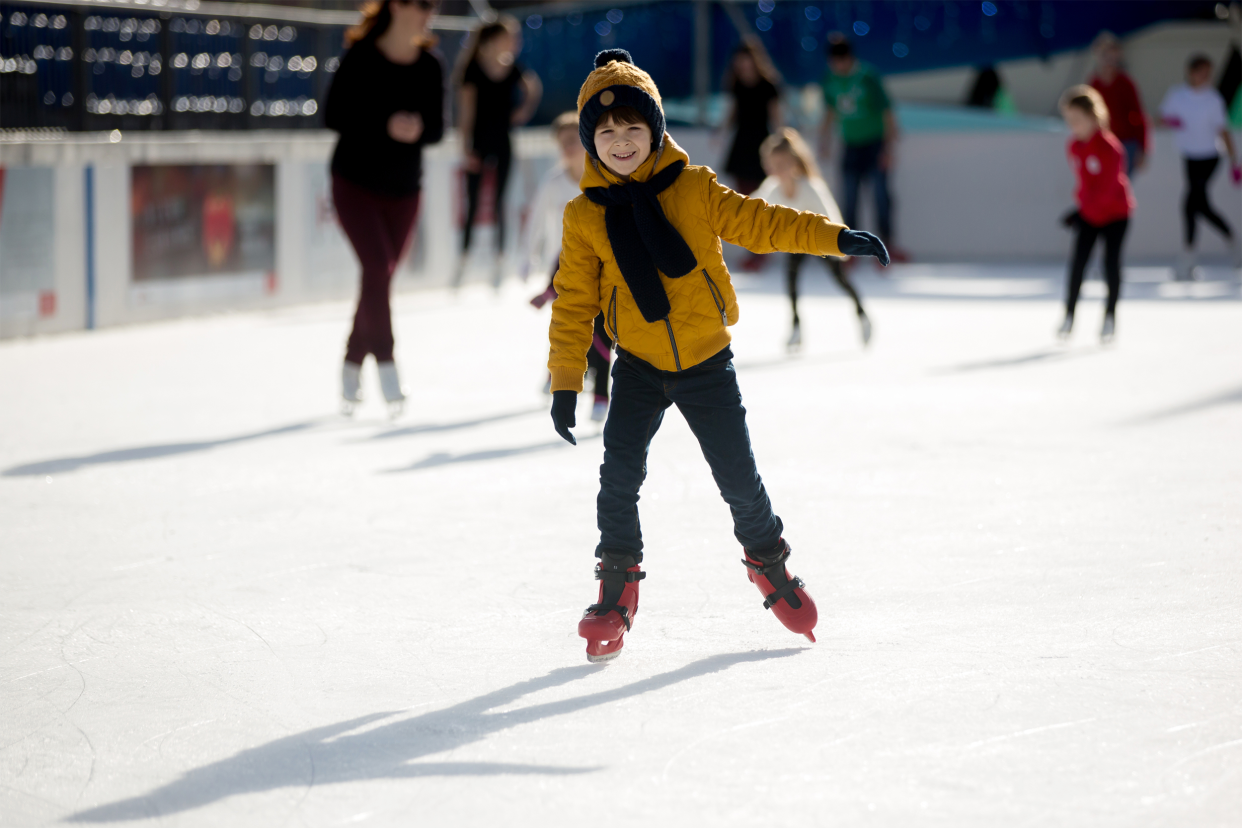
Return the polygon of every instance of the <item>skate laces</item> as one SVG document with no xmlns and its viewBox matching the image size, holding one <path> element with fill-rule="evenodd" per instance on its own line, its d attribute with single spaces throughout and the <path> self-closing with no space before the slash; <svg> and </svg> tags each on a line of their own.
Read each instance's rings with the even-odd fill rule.
<svg viewBox="0 0 1242 828">
<path fill-rule="evenodd" d="M 773 559 L 761 558 L 753 561 L 749 556 L 754 553 L 747 550 L 747 557 L 741 561 L 747 568 L 767 579 L 770 585 L 776 589 L 765 597 L 763 604 L 765 609 L 770 609 L 783 598 L 792 609 L 801 609 L 802 603 L 795 593 L 795 589 L 805 587 L 805 583 L 799 577 L 789 578 L 784 562 L 789 558 L 791 550 L 788 544 L 782 540 L 782 551 Z"/>
</svg>

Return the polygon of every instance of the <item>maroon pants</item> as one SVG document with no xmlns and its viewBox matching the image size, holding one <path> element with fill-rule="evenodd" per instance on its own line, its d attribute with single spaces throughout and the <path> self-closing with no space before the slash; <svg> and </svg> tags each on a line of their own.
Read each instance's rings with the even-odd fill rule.
<svg viewBox="0 0 1242 828">
<path fill-rule="evenodd" d="M 333 200 L 339 223 L 347 236 L 361 264 L 361 284 L 358 304 L 345 356 L 347 362 L 361 364 L 369 353 L 382 363 L 393 359 L 394 342 L 390 306 L 390 288 L 392 277 L 411 237 L 419 205 L 419 193 L 408 196 L 390 196 L 361 187 L 335 174 L 332 180 Z"/>
</svg>

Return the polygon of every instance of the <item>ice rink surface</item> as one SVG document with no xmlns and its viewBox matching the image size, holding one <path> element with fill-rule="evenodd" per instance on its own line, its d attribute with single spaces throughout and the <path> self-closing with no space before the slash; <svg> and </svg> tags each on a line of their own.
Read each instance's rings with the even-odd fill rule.
<svg viewBox="0 0 1242 828">
<path fill-rule="evenodd" d="M 575 622 L 593 598 L 594 501 L 601 444 L 584 396 L 576 449 L 554 434 L 541 390 L 548 315 L 524 305 L 538 285 L 405 295 L 397 301 L 398 358 L 413 394 L 404 418 L 386 421 L 370 364 L 363 377 L 372 398 L 352 421 L 335 415 L 335 386 L 350 307 L 319 305 L 0 344 L 0 826 L 149 823 L 182 826 L 493 825 L 1238 826 L 1242 821 L 1242 312 L 1235 273 L 1221 270 L 1193 286 L 1163 284 L 1164 273 L 1132 270 L 1114 347 L 1098 346 L 1099 284 L 1093 282 L 1070 345 L 1056 345 L 1058 268 L 908 267 L 859 281 L 876 328 L 871 349 L 860 349 L 850 308 L 813 264 L 804 269 L 804 353 L 785 355 L 788 312 L 776 263 L 765 278 L 743 279 L 735 358 L 759 465 L 820 615 L 816 646 L 784 630 L 746 579 L 726 509 L 683 419 L 671 411 L 655 440 L 641 506 L 647 547 L 641 609 L 618 661 L 588 666 Z"/>
</svg>

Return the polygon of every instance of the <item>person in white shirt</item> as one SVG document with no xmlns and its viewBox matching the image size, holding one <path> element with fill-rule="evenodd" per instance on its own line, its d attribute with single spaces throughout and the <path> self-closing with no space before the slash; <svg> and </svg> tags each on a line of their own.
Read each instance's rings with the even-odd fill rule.
<svg viewBox="0 0 1242 828">
<path fill-rule="evenodd" d="M 552 131 L 559 148 L 559 161 L 542 180 L 532 202 L 521 241 L 519 274 L 525 282 L 531 271 L 550 270 L 546 289 L 530 301 L 533 306 L 540 309 L 556 297 L 553 281 L 559 266 L 565 205 L 581 193 L 580 180 L 583 174 L 586 153 L 578 133 L 578 117 L 576 112 L 566 112 L 556 118 L 552 125 Z M 606 418 L 609 402 L 609 383 L 612 341 L 608 337 L 601 314 L 596 317 L 594 340 L 588 355 L 588 366 L 594 377 L 594 400 L 591 417 L 593 421 L 601 422 Z"/>
<path fill-rule="evenodd" d="M 1218 141 L 1224 145 L 1230 160 L 1233 184 L 1242 184 L 1242 172 L 1229 130 L 1225 101 L 1219 92 L 1211 86 L 1212 63 L 1206 56 L 1196 55 L 1188 62 L 1187 83 L 1175 87 L 1168 92 L 1160 108 L 1161 122 L 1175 130 L 1175 142 L 1184 159 L 1187 187 L 1183 203 L 1184 235 L 1185 249 L 1176 270 L 1177 279 L 1190 279 L 1194 277 L 1197 215 L 1201 215 L 1228 240 L 1236 258 L 1242 255 L 1235 245 L 1232 229 L 1224 218 L 1214 210 L 1208 199 L 1208 184 L 1219 163 Z"/>
<path fill-rule="evenodd" d="M 578 136 L 577 113 L 567 112 L 557 117 L 552 124 L 552 131 L 559 150 L 559 160 L 541 181 L 530 206 L 526 224 L 520 242 L 519 274 L 524 281 L 532 270 L 538 272 L 551 267 L 555 270 L 560 251 L 564 206 L 581 193 L 579 181 L 582 175 L 585 153 Z"/>
<path fill-rule="evenodd" d="M 832 223 L 843 223 L 839 208 L 817 167 L 812 151 L 796 130 L 785 126 L 768 137 L 761 146 L 760 153 L 764 168 L 768 176 L 752 195 L 771 204 L 781 205 L 826 216 Z M 842 258 L 824 257 L 833 277 L 854 303 L 864 346 L 870 342 L 872 326 L 857 292 L 842 267 Z M 788 343 L 791 350 L 801 346 L 800 320 L 797 306 L 799 273 L 805 254 L 791 253 L 788 258 L 787 282 L 792 311 L 792 328 Z"/>
</svg>

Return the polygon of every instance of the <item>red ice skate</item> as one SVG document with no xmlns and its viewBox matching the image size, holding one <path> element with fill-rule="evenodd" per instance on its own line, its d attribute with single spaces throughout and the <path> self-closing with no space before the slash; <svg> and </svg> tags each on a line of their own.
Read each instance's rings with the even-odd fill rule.
<svg viewBox="0 0 1242 828">
<path fill-rule="evenodd" d="M 578 634 L 587 641 L 587 659 L 591 662 L 603 662 L 615 658 L 623 646 L 623 637 L 631 628 L 638 604 L 639 581 L 647 576 L 638 565 L 634 556 L 604 552 L 595 572 L 595 578 L 601 582 L 598 602 L 588 607 L 578 625 Z"/>
<path fill-rule="evenodd" d="M 805 635 L 811 642 L 815 642 L 813 630 L 817 622 L 817 609 L 814 601 L 805 590 L 803 580 L 787 573 L 785 565 L 791 551 L 787 542 L 782 538 L 773 552 L 768 555 L 761 556 L 750 550 L 745 550 L 746 557 L 742 562 L 748 569 L 748 577 L 764 597 L 763 608 L 772 610 L 779 621 L 791 631 Z"/>
</svg>

